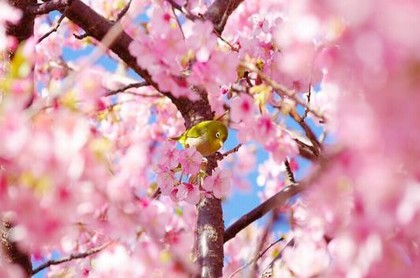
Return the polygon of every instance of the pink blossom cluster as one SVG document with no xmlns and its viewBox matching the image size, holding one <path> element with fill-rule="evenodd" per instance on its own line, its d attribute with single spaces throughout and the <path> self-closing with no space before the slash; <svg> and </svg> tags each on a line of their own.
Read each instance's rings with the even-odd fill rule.
<svg viewBox="0 0 420 278">
<path fill-rule="evenodd" d="M 419 170 L 416 161 L 418 154 L 417 133 L 418 97 L 418 51 L 420 44 L 419 38 L 411 32 L 413 26 L 419 23 L 419 6 L 413 1 L 398 3 L 391 1 L 357 1 L 350 4 L 345 1 L 322 1 L 318 3 L 296 1 L 292 3 L 280 2 L 285 13 L 274 27 L 260 6 L 245 3 L 242 11 L 249 15 L 263 11 L 259 16 L 263 33 L 268 34 L 271 28 L 275 31 L 272 42 L 282 50 L 274 55 L 272 71 L 268 73 L 277 81 L 300 90 L 308 85 L 309 79 L 312 84 L 320 82 L 321 90 L 313 93 L 310 105 L 323 113 L 328 121 L 324 128 L 336 136 L 336 149 L 331 151 L 330 165 L 318 173 L 318 179 L 315 185 L 309 189 L 295 209 L 301 212 L 292 214 L 299 225 L 291 228 L 295 239 L 294 246 L 287 246 L 282 257 L 289 271 L 299 277 L 310 277 L 317 275 L 332 277 L 413 277 L 419 266 L 417 228 L 419 200 L 416 196 L 419 186 L 418 176 Z M 232 33 L 238 24 L 233 19 L 246 21 L 238 11 L 237 17 L 233 17 L 228 30 Z M 249 21 L 244 28 L 259 28 Z M 266 36 L 260 37 L 260 41 L 270 41 Z M 292 76 L 295 80 L 288 79 L 288 73 Z"/>
<path fill-rule="evenodd" d="M 118 66 L 112 73 L 96 65 L 95 55 L 72 61 L 64 61 L 63 48 L 85 49 L 92 39 L 76 39 L 71 35 L 84 33 L 79 27 L 65 19 L 56 31 L 37 43 L 59 21 L 46 16 L 37 17 L 34 37 L 19 47 L 11 61 L 6 53 L 17 42 L 6 34 L 6 22 L 16 23 L 21 15 L 4 1 L 0 1 L 0 51 L 2 55 L 0 85 L 0 218 L 11 223 L 10 239 L 36 259 L 47 261 L 55 251 L 61 255 L 80 254 L 101 246 L 103 250 L 81 260 L 49 267 L 49 276 L 97 277 L 192 276 L 197 270 L 192 258 L 196 220 L 195 206 L 202 197 L 229 198 L 232 183 L 238 188 L 251 188 L 254 181 L 260 186 L 259 196 L 263 202 L 284 188 L 287 174 L 283 161 L 288 160 L 294 173 L 300 169 L 297 158 L 302 146 L 316 148 L 311 140 L 298 141 L 307 135 L 301 122 L 290 126 L 290 114 L 294 112 L 332 138 L 318 150 L 308 173 L 299 172 L 299 179 L 309 183 L 304 193 L 279 208 L 287 223 L 283 230 L 267 230 L 268 225 L 251 225 L 225 245 L 225 275 L 232 275 L 250 261 L 247 271 L 261 274 L 270 268 L 274 277 L 415 277 L 420 270 L 419 236 L 420 204 L 419 132 L 420 76 L 420 39 L 415 28 L 420 25 L 420 6 L 416 0 L 394 1 L 389 0 L 243 1 L 228 19 L 224 33 L 216 34 L 213 24 L 199 18 L 214 1 L 174 1 L 197 20 L 190 20 L 167 1 L 131 1 L 130 9 L 118 24 L 134 39 L 129 48 L 138 65 L 149 73 L 153 84 L 120 92 L 116 91 L 134 81 L 126 67 L 114 54 L 105 51 Z M 207 92 L 207 98 L 215 115 L 224 115 L 242 147 L 224 159 L 211 175 L 205 174 L 203 157 L 194 148 L 180 149 L 169 139 L 182 133 L 183 119 L 167 95 L 197 101 L 200 92 Z M 104 15 L 114 20 L 129 1 L 84 1 Z M 7 255 L 3 251 L 0 255 L 0 277 L 18 277 L 23 275 L 21 269 L 7 263 Z M 281 237 L 285 238 L 262 253 L 263 249 Z M 266 153 L 263 162 L 257 155 L 261 149 Z M 258 179 L 251 182 L 248 177 L 255 171 Z"/>
<path fill-rule="evenodd" d="M 153 6 L 146 11 L 150 19 L 144 29 L 136 29 L 136 40 L 130 46 L 130 51 L 137 59 L 139 66 L 148 70 L 154 80 L 163 92 L 170 92 L 176 96 L 188 97 L 193 100 L 199 96 L 188 88 L 192 85 L 200 86 L 206 88 L 209 93 L 210 101 L 218 96 L 220 92 L 219 86 L 236 81 L 236 67 L 238 63 L 237 57 L 232 53 L 228 52 L 217 46 L 217 36 L 212 32 L 213 28 L 212 23 L 199 21 L 192 24 L 179 25 L 168 3 L 165 2 L 158 6 Z M 208 75 L 209 71 L 215 74 Z"/>
<path fill-rule="evenodd" d="M 1 136 L 1 151 L 0 155 L 1 165 L 0 177 L 1 199 L 1 210 L 5 213 L 3 217 L 16 224 L 12 233 L 21 244 L 30 250 L 41 251 L 48 244 L 57 244 L 73 223 L 84 217 L 93 213 L 95 209 L 103 203 L 103 198 L 95 193 L 103 177 L 108 175 L 106 163 L 95 149 L 95 145 L 101 139 L 93 135 L 88 124 L 83 118 L 79 118 L 65 111 L 59 111 L 50 115 L 39 115 L 32 119 L 24 113 L 3 106 L 1 110 L 0 132 Z"/>
<path fill-rule="evenodd" d="M 230 173 L 225 170 L 216 169 L 211 176 L 207 176 L 202 168 L 203 162 L 203 158 L 200 153 L 193 148 L 188 148 L 184 150 L 177 149 L 174 143 L 168 142 L 163 145 L 160 150 L 160 154 L 156 172 L 157 176 L 156 180 L 162 194 L 170 196 L 174 202 L 185 201 L 193 205 L 197 204 L 200 199 L 201 194 L 212 194 L 219 199 L 225 196 L 228 192 L 230 188 Z"/>
<path fill-rule="evenodd" d="M 327 245 L 332 259 L 327 272 L 331 275 L 376 276 L 399 277 L 404 276 L 411 277 L 418 269 L 420 265 L 419 257 L 412 245 L 417 245 L 418 237 L 412 232 L 418 228 L 418 202 L 414 196 L 419 187 L 418 173 L 419 169 L 415 162 L 419 154 L 416 115 L 418 114 L 419 90 L 416 74 L 412 69 L 418 58 L 419 38 L 411 35 L 410 26 L 419 22 L 417 15 L 420 10 L 415 0 L 397 4 L 392 1 L 357 1 L 349 7 L 342 1 L 323 1 L 320 8 L 336 16 L 340 16 L 345 26 L 338 37 L 330 47 L 326 48 L 322 58 L 326 65 L 327 72 L 324 78 L 326 84 L 332 84 L 340 88 L 340 94 L 336 101 L 336 110 L 334 114 L 336 133 L 343 152 L 334 159 L 334 165 L 308 194 L 308 204 L 314 217 L 321 217 L 325 235 L 333 240 Z M 333 20 L 331 15 L 321 13 L 320 17 L 325 21 Z"/>
</svg>

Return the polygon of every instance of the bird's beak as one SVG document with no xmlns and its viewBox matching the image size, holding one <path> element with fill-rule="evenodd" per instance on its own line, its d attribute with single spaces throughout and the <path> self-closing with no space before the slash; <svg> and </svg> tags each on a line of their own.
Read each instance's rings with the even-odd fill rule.
<svg viewBox="0 0 420 278">
<path fill-rule="evenodd" d="M 223 149 L 224 143 L 221 139 L 220 141 L 219 139 L 220 149 Z"/>
</svg>

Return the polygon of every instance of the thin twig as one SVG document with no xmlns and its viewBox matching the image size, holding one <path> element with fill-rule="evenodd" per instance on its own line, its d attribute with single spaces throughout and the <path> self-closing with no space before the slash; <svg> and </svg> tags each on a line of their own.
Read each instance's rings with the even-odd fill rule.
<svg viewBox="0 0 420 278">
<path fill-rule="evenodd" d="M 183 38 L 184 41 L 185 39 L 185 35 L 181 25 L 181 23 L 177 15 L 176 14 L 174 6 L 171 7 L 171 8 L 176 21 L 179 28 L 182 36 Z"/>
<path fill-rule="evenodd" d="M 310 81 L 309 85 L 307 97 L 307 102 L 309 106 L 311 99 L 312 86 L 312 83 Z M 305 111 L 303 116 L 302 118 L 303 120 L 306 119 L 307 116 L 309 111 L 308 111 L 307 107 L 305 107 Z M 312 76 L 311 74 L 311 78 L 312 80 Z"/>
<path fill-rule="evenodd" d="M 296 181 L 294 177 L 294 175 L 291 169 L 288 159 L 287 158 L 284 162 L 285 166 L 288 179 L 288 182 L 286 182 L 287 185 L 291 183 L 296 183 Z"/>
<path fill-rule="evenodd" d="M 273 229 L 274 224 L 278 219 L 279 215 L 277 210 L 273 210 L 271 214 L 270 222 L 267 224 L 265 228 L 258 247 L 257 249 L 254 257 L 256 258 L 253 263 L 253 268 L 252 268 L 250 277 L 256 277 L 258 272 L 258 267 L 257 260 L 262 257 L 261 251 L 262 251 L 265 244 L 270 233 Z"/>
<path fill-rule="evenodd" d="M 233 278 L 236 274 L 243 270 L 258 260 L 270 249 L 275 245 L 280 242 L 284 240 L 284 238 L 282 237 L 273 242 L 262 251 L 255 257 L 244 265 L 239 268 L 229 276 L 229 278 Z"/>
<path fill-rule="evenodd" d="M 214 24 L 215 26 L 216 33 L 217 33 L 221 34 L 221 32 L 224 28 L 230 15 L 230 10 L 231 10 L 233 5 L 233 1 L 229 1 L 228 4 L 227 8 L 224 11 L 220 21 L 216 24 Z M 220 29 L 220 33 L 219 32 Z"/>
<path fill-rule="evenodd" d="M 228 3 L 227 9 L 223 14 L 222 19 L 219 25 L 223 26 L 223 27 L 217 26 L 215 24 L 213 32 L 225 43 L 230 47 L 232 51 L 238 52 L 240 50 L 236 47 L 235 47 L 225 39 L 222 37 L 220 32 L 223 28 L 226 23 L 227 20 L 231 12 L 231 11 L 227 11 L 231 9 L 232 3 Z M 175 15 L 175 9 L 181 12 L 186 18 L 191 20 L 193 21 L 198 20 L 202 20 L 204 16 L 197 16 L 193 14 L 186 10 L 185 6 L 182 6 L 177 3 L 173 0 L 167 0 L 168 3 L 170 3 Z M 182 31 L 181 25 L 179 23 L 179 19 L 175 16 L 177 21 Z M 185 40 L 185 35 L 184 38 Z"/>
<path fill-rule="evenodd" d="M 132 0 L 129 0 L 129 1 L 125 7 L 119 12 L 115 21 L 117 21 L 121 20 L 123 16 L 127 13 L 130 7 Z"/>
<path fill-rule="evenodd" d="M 251 87 L 255 86 L 253 85 L 250 78 L 249 73 L 247 70 L 244 74 L 244 77 L 248 86 Z"/>
<path fill-rule="evenodd" d="M 149 197 L 153 200 L 154 199 L 158 199 L 160 197 L 161 193 L 161 189 L 159 188 L 157 188 L 153 193 L 151 197 Z"/>
<path fill-rule="evenodd" d="M 63 263 L 78 259 L 86 258 L 87 257 L 95 254 L 101 251 L 111 244 L 111 242 L 108 242 L 98 247 L 94 248 L 93 248 L 85 252 L 76 254 L 71 254 L 69 257 L 57 260 L 50 260 L 42 264 L 36 268 L 32 270 L 32 275 L 34 275 L 44 269 L 53 265 L 57 265 Z"/>
<path fill-rule="evenodd" d="M 181 12 L 186 18 L 192 21 L 194 21 L 202 18 L 193 14 L 187 10 L 186 9 L 186 8 L 180 5 L 173 0 L 166 0 L 167 2 L 171 4 L 172 8 L 177 10 Z"/>
<path fill-rule="evenodd" d="M 297 145 L 299 149 L 299 155 L 307 159 L 312 161 L 316 161 L 318 158 L 319 157 L 315 155 L 313 150 L 313 146 L 311 146 L 303 142 L 297 138 L 293 138 Z"/>
<path fill-rule="evenodd" d="M 292 90 L 287 89 L 286 87 L 280 84 L 279 84 L 273 80 L 267 75 L 264 73 L 253 64 L 248 62 L 242 62 L 241 65 L 251 71 L 256 73 L 269 85 L 273 88 L 275 92 L 277 92 L 280 96 L 289 98 L 296 102 L 298 104 L 308 109 L 308 111 L 317 117 L 322 121 L 325 122 L 326 120 L 324 116 L 319 112 L 313 109 L 306 103 L 302 100 L 296 96 L 295 92 Z"/>
<path fill-rule="evenodd" d="M 313 150 L 316 156 L 319 156 L 322 148 L 322 146 L 319 142 L 317 138 L 312 130 L 306 123 L 302 117 L 300 117 L 296 110 L 297 109 L 292 109 L 289 113 L 290 116 L 301 126 L 309 140 L 310 140 L 313 146 Z"/>
<path fill-rule="evenodd" d="M 168 4 L 169 2 L 170 4 L 174 9 L 179 10 L 182 14 L 183 12 L 183 7 L 176 2 L 177 1 L 171 0 L 167 0 Z"/>
<path fill-rule="evenodd" d="M 293 184 L 285 187 L 280 191 L 243 216 L 226 229 L 224 235 L 224 241 L 225 243 L 236 236 L 237 232 L 238 233 L 249 225 L 269 212 L 276 207 L 283 205 L 292 197 L 301 192 L 307 187 L 307 183 L 303 182 L 301 183 Z"/>
<path fill-rule="evenodd" d="M 214 0 L 208 8 L 206 12 L 203 16 L 205 19 L 209 20 L 213 23 L 215 31 L 222 34 L 226 24 L 229 17 L 237 8 L 244 0 Z"/>
<path fill-rule="evenodd" d="M 220 39 L 231 48 L 231 50 L 235 52 L 239 52 L 239 49 L 238 48 L 234 46 L 230 43 L 224 38 L 216 31 L 214 31 L 214 32 L 219 39 Z"/>
<path fill-rule="evenodd" d="M 90 36 L 86 33 L 81 33 L 83 34 L 73 34 L 73 36 L 77 39 L 81 40 Z"/>
<path fill-rule="evenodd" d="M 243 144 L 238 144 L 237 146 L 226 152 L 222 154 L 219 154 L 221 155 L 217 157 L 216 156 L 217 160 L 221 160 L 229 155 L 234 153 L 237 152 L 238 152 L 238 151 L 242 145 Z"/>
<path fill-rule="evenodd" d="M 275 262 L 276 261 L 281 258 L 285 249 L 289 246 L 293 246 L 294 244 L 294 238 L 292 238 L 282 249 L 279 253 L 270 263 L 262 273 L 264 273 L 263 274 L 272 269 L 273 266 Z"/>
<path fill-rule="evenodd" d="M 319 142 L 322 144 L 326 138 L 327 136 L 327 131 L 325 130 L 324 129 L 321 135 L 320 134 Z"/>
<path fill-rule="evenodd" d="M 63 20 L 64 20 L 65 16 L 66 15 L 62 14 L 59 19 L 55 27 L 53 28 L 48 32 L 42 36 L 38 39 L 38 43 L 40 43 L 42 41 L 54 32 L 57 32 L 60 25 Z"/>
<path fill-rule="evenodd" d="M 244 215 L 225 230 L 224 237 L 224 241 L 225 243 L 236 236 L 239 232 L 255 221 L 263 216 L 275 208 L 282 206 L 288 202 L 290 198 L 304 191 L 308 186 L 312 185 L 315 181 L 319 179 L 325 171 L 325 169 L 329 167 L 331 160 L 340 153 L 340 149 L 329 156 L 330 157 L 320 157 L 318 168 L 302 181 L 298 183 L 294 183 L 285 187 L 277 193 Z"/>
<path fill-rule="evenodd" d="M 134 88 L 144 87 L 149 85 L 150 84 L 146 81 L 141 81 L 143 82 L 138 82 L 129 84 L 123 87 L 116 90 L 109 91 L 106 95 L 107 96 L 111 96 L 120 93 L 124 92 L 129 89 Z"/>
<path fill-rule="evenodd" d="M 163 95 L 155 94 L 144 94 L 131 91 L 122 91 L 124 92 L 119 92 L 121 93 L 128 94 L 139 97 L 148 98 L 161 98 L 165 97 Z M 110 96 L 111 95 L 106 95 L 106 96 Z M 112 95 L 114 94 L 110 94 Z"/>
</svg>

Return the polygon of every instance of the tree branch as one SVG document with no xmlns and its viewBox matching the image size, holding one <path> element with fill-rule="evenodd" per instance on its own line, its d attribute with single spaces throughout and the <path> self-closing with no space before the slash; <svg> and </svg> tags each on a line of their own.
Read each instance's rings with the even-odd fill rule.
<svg viewBox="0 0 420 278">
<path fill-rule="evenodd" d="M 38 39 L 38 43 L 42 42 L 42 41 L 54 32 L 56 32 L 58 29 L 61 23 L 65 17 L 64 15 L 61 15 L 55 27 L 54 27 L 49 31 L 42 36 Z"/>
<path fill-rule="evenodd" d="M 222 277 L 223 261 L 224 257 L 223 252 L 223 235 L 224 231 L 223 214 L 221 203 L 221 200 L 213 197 L 203 197 L 197 205 L 198 218 L 197 221 L 197 245 L 196 243 L 198 257 L 197 257 L 201 272 L 201 277 Z"/>
<path fill-rule="evenodd" d="M 312 82 L 310 82 L 309 85 L 307 97 L 307 102 L 309 106 L 311 100 L 312 86 Z M 307 116 L 309 111 L 307 110 L 309 109 L 305 108 L 305 111 L 303 116 L 302 119 L 305 120 Z M 311 74 L 311 78 L 312 80 L 312 76 Z"/>
<path fill-rule="evenodd" d="M 228 277 L 231 278 L 232 278 L 241 271 L 248 267 L 250 265 L 256 262 L 270 249 L 275 245 L 280 242 L 284 240 L 283 236 L 267 246 L 265 249 L 260 252 L 251 260 L 239 268 Z"/>
<path fill-rule="evenodd" d="M 109 91 L 106 95 L 107 96 L 111 96 L 125 91 L 132 88 L 138 88 L 148 86 L 149 84 L 148 82 L 142 81 L 143 82 L 132 83 L 125 86 L 116 90 Z"/>
<path fill-rule="evenodd" d="M 53 265 L 56 265 L 71 261 L 73 260 L 85 258 L 95 254 L 101 251 L 110 245 L 111 242 L 109 242 L 95 248 L 93 248 L 85 252 L 76 254 L 72 254 L 68 257 L 62 259 L 56 260 L 50 260 L 42 264 L 33 270 L 32 271 L 32 275 L 34 275 L 44 269 Z"/>
<path fill-rule="evenodd" d="M 224 241 L 225 243 L 236 236 L 239 232 L 255 221 L 263 216 L 267 213 L 275 208 L 282 206 L 292 197 L 302 192 L 309 186 L 321 177 L 322 173 L 324 173 L 326 168 L 331 164 L 330 161 L 341 152 L 338 151 L 331 154 L 328 158 L 322 157 L 319 160 L 319 164 L 317 168 L 307 177 L 302 181 L 298 183 L 294 183 L 287 186 L 277 193 L 243 216 L 226 229 L 224 235 Z"/>
<path fill-rule="evenodd" d="M 80 0 L 73 0 L 71 4 L 66 8 L 61 8 L 59 9 L 64 15 L 81 28 L 89 35 L 99 41 L 101 41 L 114 25 L 119 23 L 113 23 L 100 15 Z M 110 49 L 131 68 L 145 80 L 153 86 L 158 89 L 157 84 L 152 79 L 149 73 L 144 69 L 140 68 L 137 63 L 136 58 L 131 55 L 128 48 L 133 39 L 128 34 L 123 31 L 121 31 L 117 38 L 113 42 L 110 46 Z"/>
<path fill-rule="evenodd" d="M 303 107 L 304 107 L 311 113 L 315 116 L 319 118 L 322 122 L 326 121 L 325 117 L 318 111 L 313 109 L 309 106 L 309 103 L 305 103 L 304 101 L 297 97 L 294 91 L 288 89 L 284 86 L 280 84 L 279 84 L 273 80 L 267 75 L 253 64 L 248 62 L 242 62 L 241 65 L 250 71 L 257 73 L 261 78 L 262 79 L 269 85 L 282 97 L 288 98 L 292 100 Z"/>
<path fill-rule="evenodd" d="M 261 276 L 262 277 L 271 277 L 273 276 L 269 274 L 273 271 L 272 270 L 273 266 L 276 261 L 282 257 L 283 253 L 286 248 L 286 247 L 290 246 L 294 246 L 295 242 L 294 238 L 292 238 L 282 249 L 279 253 L 270 263 L 263 272 Z"/>
<path fill-rule="evenodd" d="M 37 0 L 8 0 L 9 4 L 21 10 L 22 14 L 21 18 L 19 22 L 15 24 L 7 23 L 7 35 L 12 36 L 16 38 L 19 44 L 29 38 L 33 35 L 35 15 L 31 14 L 26 11 L 26 7 L 32 5 L 36 5 Z M 10 49 L 10 57 L 13 57 L 15 49 Z"/>
<path fill-rule="evenodd" d="M 255 259 L 253 263 L 253 267 L 250 272 L 250 276 L 252 277 L 256 277 L 258 272 L 258 267 L 257 260 L 261 257 L 262 257 L 265 252 L 261 252 L 269 236 L 269 235 L 273 228 L 274 223 L 277 221 L 279 215 L 277 210 L 273 210 L 271 214 L 271 218 L 269 223 L 266 226 L 264 230 L 259 244 L 255 254 L 254 257 Z"/>
<path fill-rule="evenodd" d="M 154 82 L 149 72 L 138 65 L 135 57 L 131 55 L 128 49 L 133 40 L 127 33 L 121 30 L 120 34 L 112 43 L 109 48 L 123 61 L 146 81 L 158 91 L 171 99 L 181 113 L 185 121 L 185 126 L 188 128 L 204 120 L 211 120 L 214 116 L 207 99 L 207 92 L 203 89 L 197 87 L 191 88 L 199 95 L 199 100 L 193 102 L 185 98 L 176 98 L 169 92 L 164 92 L 160 90 L 158 84 Z M 65 9 L 59 9 L 69 19 L 85 31 L 87 35 L 91 36 L 100 42 L 114 25 L 120 23 L 113 23 L 101 16 L 80 0 L 73 0 L 70 6 Z"/>
<path fill-rule="evenodd" d="M 121 20 L 123 16 L 127 13 L 131 5 L 132 1 L 133 0 L 129 0 L 129 1 L 126 5 L 119 13 L 117 16 L 117 19 L 114 21 L 118 21 Z"/>
<path fill-rule="evenodd" d="M 30 256 L 19 249 L 16 243 L 10 240 L 10 232 L 13 226 L 9 221 L 0 220 L 0 235 L 1 233 L 0 243 L 5 255 L 7 256 L 9 263 L 17 264 L 17 265 L 21 266 L 24 271 L 29 278 L 31 274 L 31 269 L 32 269 Z"/>
<path fill-rule="evenodd" d="M 216 153 L 216 160 L 223 160 L 223 159 L 231 154 L 232 154 L 239 151 L 239 150 L 242 145 L 243 144 L 238 144 L 237 146 L 229 150 L 222 154 L 220 153 Z"/>
<path fill-rule="evenodd" d="M 316 161 L 318 157 L 314 154 L 313 149 L 313 147 L 304 143 L 298 139 L 296 138 L 294 138 L 294 139 L 298 146 L 299 150 L 299 155 L 307 159 L 312 161 Z"/>
<path fill-rule="evenodd" d="M 174 0 L 167 0 L 167 2 L 171 4 L 172 8 L 179 11 L 180 12 L 188 19 L 192 21 L 194 21 L 198 19 L 200 19 L 202 18 L 191 13 L 184 7 L 180 5 Z"/>
<path fill-rule="evenodd" d="M 27 6 L 25 9 L 26 12 L 31 15 L 40 15 L 47 14 L 53 11 L 65 8 L 71 4 L 72 0 L 52 0 L 41 4 L 31 5 Z"/>
<path fill-rule="evenodd" d="M 204 16 L 205 19 L 209 20 L 213 23 L 215 31 L 219 34 L 222 34 L 228 18 L 233 12 L 244 0 L 215 0 L 208 9 Z"/>
<path fill-rule="evenodd" d="M 173 10 L 177 10 L 183 14 L 186 18 L 192 21 L 205 19 L 211 21 L 214 27 L 214 33 L 234 51 L 237 52 L 240 51 L 221 36 L 222 33 L 228 18 L 231 14 L 239 5 L 243 0 L 217 0 L 208 8 L 207 12 L 203 15 L 195 15 L 188 11 L 185 7 L 180 5 L 174 0 L 165 0 L 171 4 Z"/>
<path fill-rule="evenodd" d="M 322 146 L 319 142 L 311 128 L 306 124 L 305 120 L 301 117 L 300 117 L 295 108 L 292 108 L 289 114 L 302 128 L 304 131 L 306 135 L 311 142 L 313 146 L 314 155 L 319 156 L 322 148 Z"/>
<path fill-rule="evenodd" d="M 284 163 L 285 165 L 287 176 L 286 180 L 286 184 L 296 183 L 296 181 L 292 170 L 291 169 L 290 164 L 287 158 Z"/>
<path fill-rule="evenodd" d="M 263 216 L 275 208 L 285 204 L 290 198 L 303 191 L 306 187 L 308 183 L 303 182 L 292 184 L 285 187 L 280 191 L 252 210 L 244 215 L 225 230 L 224 235 L 224 241 L 225 243 L 236 236 L 239 232 L 255 221 Z"/>
</svg>

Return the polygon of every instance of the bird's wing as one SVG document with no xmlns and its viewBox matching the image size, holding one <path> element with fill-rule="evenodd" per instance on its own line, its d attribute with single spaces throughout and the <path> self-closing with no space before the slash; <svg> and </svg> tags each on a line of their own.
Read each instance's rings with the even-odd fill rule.
<svg viewBox="0 0 420 278">
<path fill-rule="evenodd" d="M 199 127 L 201 128 L 199 128 L 196 126 L 195 126 L 190 129 L 185 133 L 187 138 L 197 138 L 202 136 L 206 131 L 208 127 L 206 126 L 209 124 L 204 124 Z"/>
</svg>

